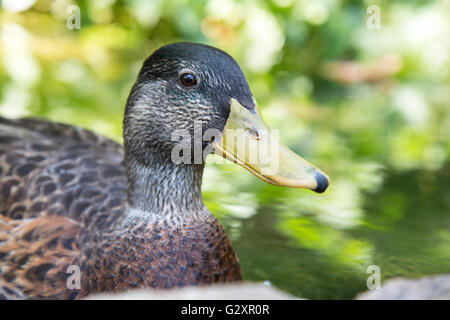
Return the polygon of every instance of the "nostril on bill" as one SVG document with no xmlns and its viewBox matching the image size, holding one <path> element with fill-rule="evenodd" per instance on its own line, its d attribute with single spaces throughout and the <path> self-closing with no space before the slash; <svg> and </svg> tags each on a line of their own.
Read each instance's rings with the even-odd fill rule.
<svg viewBox="0 0 450 320">
<path fill-rule="evenodd" d="M 314 176 L 317 182 L 317 186 L 315 190 L 314 191 L 318 193 L 323 193 L 327 188 L 329 184 L 327 177 L 320 172 L 319 171 L 315 171 L 314 174 Z"/>
<path fill-rule="evenodd" d="M 258 129 L 253 128 L 249 128 L 245 131 L 247 131 L 247 134 L 251 135 L 249 136 L 256 140 L 259 140 L 259 134 L 257 130 Z"/>
</svg>

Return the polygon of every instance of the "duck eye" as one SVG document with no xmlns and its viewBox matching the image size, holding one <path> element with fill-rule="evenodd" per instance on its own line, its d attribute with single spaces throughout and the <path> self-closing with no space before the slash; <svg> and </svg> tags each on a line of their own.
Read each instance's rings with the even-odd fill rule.
<svg viewBox="0 0 450 320">
<path fill-rule="evenodd" d="M 191 73 L 183 73 L 180 77 L 179 79 L 181 84 L 186 87 L 191 87 L 197 84 L 197 81 L 196 76 Z"/>
</svg>

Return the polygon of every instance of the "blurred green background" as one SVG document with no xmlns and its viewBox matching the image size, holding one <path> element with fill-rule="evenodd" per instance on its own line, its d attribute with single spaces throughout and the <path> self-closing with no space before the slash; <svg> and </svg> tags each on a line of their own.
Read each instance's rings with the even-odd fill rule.
<svg viewBox="0 0 450 320">
<path fill-rule="evenodd" d="M 3 0 L 0 15 L 0 115 L 8 117 L 37 116 L 82 126 L 121 141 L 121 124 L 126 98 L 144 59 L 161 45 L 177 41 L 196 41 L 216 46 L 231 54 L 241 64 L 266 121 L 272 128 L 278 128 L 283 142 L 329 174 L 333 182 L 325 194 L 319 195 L 305 190 L 282 188 L 266 184 L 234 164 L 211 164 L 206 169 L 203 189 L 205 202 L 226 227 L 240 258 L 245 280 L 269 281 L 275 286 L 304 298 L 351 298 L 366 289 L 367 267 L 372 264 L 381 267 L 381 280 L 399 276 L 412 277 L 450 272 L 450 19 L 450 2 L 418 0 L 353 1 L 347 0 L 257 0 L 249 1 L 225 0 L 199 1 L 175 0 L 105 0 L 87 1 L 53 0 Z M 71 3 L 81 8 L 81 30 L 71 30 L 65 26 Z M 381 28 L 374 30 L 367 27 L 369 5 L 380 6 Z"/>
</svg>

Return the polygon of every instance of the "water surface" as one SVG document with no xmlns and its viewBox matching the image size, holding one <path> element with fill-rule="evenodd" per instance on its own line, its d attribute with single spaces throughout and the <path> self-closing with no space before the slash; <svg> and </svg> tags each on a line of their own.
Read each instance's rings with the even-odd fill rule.
<svg viewBox="0 0 450 320">
<path fill-rule="evenodd" d="M 379 191 L 372 194 L 364 194 L 362 213 L 355 225 L 350 227 L 334 226 L 311 212 L 306 212 L 300 208 L 294 212 L 286 211 L 284 205 L 269 204 L 260 206 L 255 214 L 245 219 L 224 215 L 219 218 L 230 233 L 241 263 L 245 279 L 257 281 L 269 280 L 272 284 L 297 296 L 312 299 L 351 299 L 359 292 L 366 290 L 367 266 L 376 264 L 380 267 L 382 281 L 394 277 L 402 277 L 415 278 L 423 276 L 450 272 L 450 171 L 448 166 L 438 172 L 414 171 L 405 174 L 388 172 Z M 284 195 L 280 195 L 279 202 L 290 201 Z M 272 193 L 270 198 L 277 199 L 276 194 Z"/>
</svg>

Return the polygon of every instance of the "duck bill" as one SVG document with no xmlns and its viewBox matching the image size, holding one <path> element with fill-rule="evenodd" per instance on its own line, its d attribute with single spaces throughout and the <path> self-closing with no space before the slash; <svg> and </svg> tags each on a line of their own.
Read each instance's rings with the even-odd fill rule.
<svg viewBox="0 0 450 320">
<path fill-rule="evenodd" d="M 231 98 L 230 114 L 223 132 L 221 138 L 213 142 L 215 153 L 242 166 L 262 180 L 275 185 L 299 188 L 306 188 L 321 193 L 325 191 L 329 184 L 329 179 L 327 175 L 304 159 L 293 152 L 278 141 L 278 131 L 269 129 L 263 121 L 257 109 L 251 111 L 242 106 L 237 100 Z"/>
</svg>

